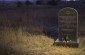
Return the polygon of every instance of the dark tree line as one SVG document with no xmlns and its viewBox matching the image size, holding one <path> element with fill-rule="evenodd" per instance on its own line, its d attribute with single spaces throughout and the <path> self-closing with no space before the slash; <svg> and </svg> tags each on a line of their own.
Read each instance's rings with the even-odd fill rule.
<svg viewBox="0 0 85 55">
<path fill-rule="evenodd" d="M 35 3 L 35 5 L 57 5 L 59 1 L 60 0 L 50 0 L 45 3 L 43 0 L 37 0 Z M 29 6 L 27 5 L 33 5 L 33 3 L 27 0 L 25 3 L 25 5 Z M 22 6 L 22 4 L 19 0 L 17 3 L 18 6 Z"/>
<path fill-rule="evenodd" d="M 28 5 L 32 5 L 33 4 L 29 1 L 26 1 L 25 3 L 28 7 Z M 23 5 L 20 1 L 19 2 L 18 0 L 17 5 L 19 7 Z"/>
</svg>

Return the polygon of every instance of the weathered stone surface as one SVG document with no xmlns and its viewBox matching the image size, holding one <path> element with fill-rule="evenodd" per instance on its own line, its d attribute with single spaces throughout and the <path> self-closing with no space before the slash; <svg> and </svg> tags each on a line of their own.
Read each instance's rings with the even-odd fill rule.
<svg viewBox="0 0 85 55">
<path fill-rule="evenodd" d="M 78 13 L 75 9 L 68 7 L 66 8 L 64 8 L 59 11 L 58 16 L 58 21 L 59 35 L 60 40 L 62 38 L 66 38 L 67 36 L 69 40 L 76 41 L 78 36 Z"/>
<path fill-rule="evenodd" d="M 79 42 L 78 37 L 78 14 L 77 10 L 73 9 L 75 8 L 66 7 L 66 8 L 61 9 L 58 14 L 58 32 L 59 36 L 57 37 L 59 37 L 54 43 L 54 45 L 63 46 L 76 47 L 78 47 Z"/>
</svg>

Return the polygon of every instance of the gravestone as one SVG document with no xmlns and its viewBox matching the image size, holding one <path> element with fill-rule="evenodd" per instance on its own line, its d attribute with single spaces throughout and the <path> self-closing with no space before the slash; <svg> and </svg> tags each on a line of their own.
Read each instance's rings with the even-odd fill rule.
<svg viewBox="0 0 85 55">
<path fill-rule="evenodd" d="M 73 9 L 75 8 L 66 7 L 66 8 L 61 9 L 58 14 L 58 32 L 59 36 L 55 42 L 53 43 L 56 45 L 66 46 L 73 47 L 78 47 L 79 42 L 78 35 L 78 14 L 77 10 Z"/>
</svg>

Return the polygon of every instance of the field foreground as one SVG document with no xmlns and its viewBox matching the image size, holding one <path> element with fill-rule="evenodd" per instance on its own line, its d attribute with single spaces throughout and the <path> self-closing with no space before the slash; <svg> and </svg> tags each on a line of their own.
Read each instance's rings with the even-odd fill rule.
<svg viewBox="0 0 85 55">
<path fill-rule="evenodd" d="M 12 29 L 3 29 L 5 30 L 0 30 L 0 55 L 85 55 L 85 46 L 84 48 L 85 44 L 85 39 L 84 41 L 85 37 L 80 37 L 80 41 L 81 39 L 80 43 L 79 48 L 73 48 L 65 47 L 53 46 L 54 39 L 53 41 L 53 39 L 48 37 L 48 36 L 41 34 L 43 35 L 35 35 L 23 32 L 21 29 L 19 29 L 16 31 Z"/>
</svg>

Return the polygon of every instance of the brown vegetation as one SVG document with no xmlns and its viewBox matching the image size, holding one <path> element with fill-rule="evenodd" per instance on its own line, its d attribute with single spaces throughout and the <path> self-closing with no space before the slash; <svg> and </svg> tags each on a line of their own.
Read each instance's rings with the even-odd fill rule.
<svg viewBox="0 0 85 55">
<path fill-rule="evenodd" d="M 0 30 L 0 55 L 85 55 L 85 46 L 84 48 L 85 44 L 85 39 L 84 41 L 85 38 L 83 37 L 79 39 L 81 39 L 79 48 L 73 48 L 65 47 L 53 46 L 54 39 L 53 41 L 53 39 L 48 37 L 48 36 L 41 34 L 40 35 L 30 34 L 23 31 L 22 28 L 20 28 L 17 30 L 15 30 L 11 28 L 5 28 L 2 30 Z"/>
</svg>

